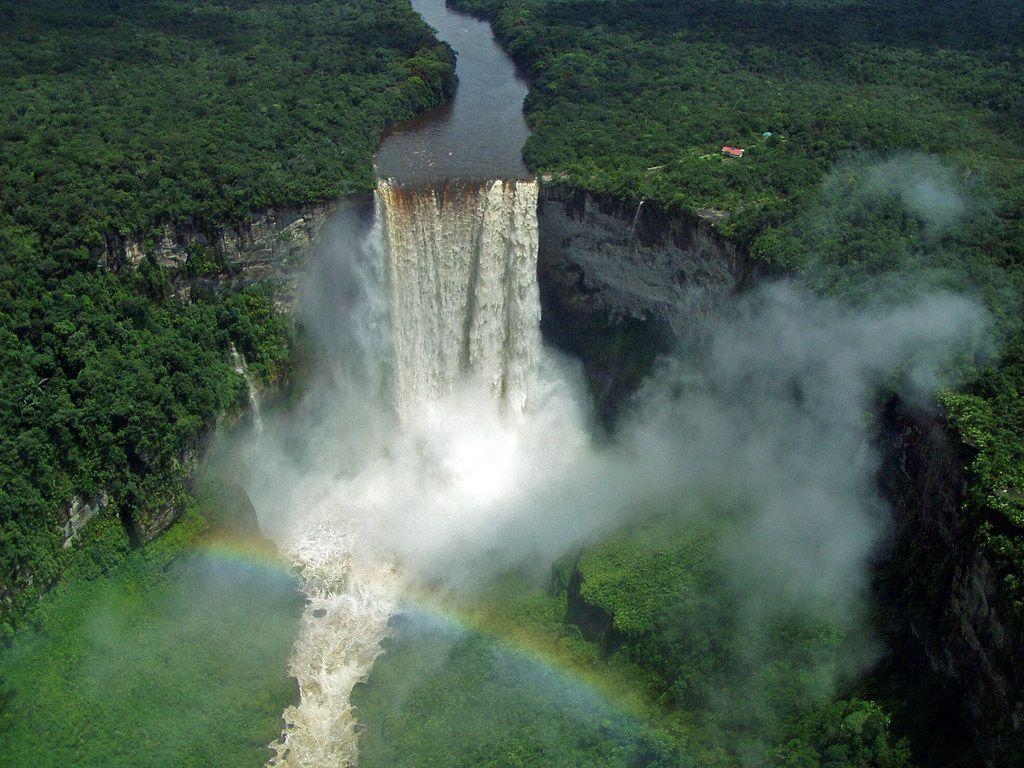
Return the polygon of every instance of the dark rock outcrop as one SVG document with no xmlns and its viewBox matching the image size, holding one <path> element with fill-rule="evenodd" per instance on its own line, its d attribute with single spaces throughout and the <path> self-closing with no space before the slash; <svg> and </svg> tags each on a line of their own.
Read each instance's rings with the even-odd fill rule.
<svg viewBox="0 0 1024 768">
<path fill-rule="evenodd" d="M 541 186 L 538 213 L 539 239 L 538 273 L 542 308 L 542 332 L 548 342 L 582 360 L 599 414 L 608 426 L 614 421 L 618 409 L 645 376 L 658 355 L 680 342 L 696 339 L 702 322 L 727 296 L 749 281 L 753 269 L 742 248 L 720 236 L 709 224 L 687 211 L 667 209 L 654 201 L 636 201 L 595 194 L 555 184 Z"/>
<path fill-rule="evenodd" d="M 929 692 L 921 705 L 934 710 L 933 727 L 947 728 L 949 723 L 965 725 L 966 739 L 959 739 L 962 755 L 936 754 L 930 762 L 947 765 L 1015 766 L 1024 758 L 1024 640 L 1000 604 L 993 569 L 986 556 L 981 529 L 984 521 L 968 505 L 973 449 L 963 444 L 941 415 L 921 412 L 894 401 L 884 411 L 883 461 L 879 484 L 896 512 L 896 529 L 891 552 L 880 568 L 877 597 L 886 614 L 888 637 L 904 671 L 910 675 L 909 689 Z M 943 703 L 955 711 L 941 712 Z"/>
<path fill-rule="evenodd" d="M 572 569 L 566 587 L 566 613 L 564 619 L 565 624 L 577 627 L 584 638 L 598 645 L 606 655 L 612 655 L 622 644 L 624 637 L 614 626 L 614 617 L 602 607 L 587 601 L 582 594 L 584 577 L 577 562 Z"/>
<path fill-rule="evenodd" d="M 195 481 L 193 490 L 200 512 L 209 524 L 212 532 L 217 535 L 240 539 L 256 541 L 263 538 L 255 508 L 249 496 L 243 487 L 228 476 L 212 473 L 204 474 Z"/>
<path fill-rule="evenodd" d="M 78 537 L 89 521 L 104 511 L 110 501 L 106 493 L 101 493 L 92 497 L 86 497 L 74 496 L 64 509 L 63 520 L 62 548 L 67 548 L 71 546 L 73 541 Z"/>
<path fill-rule="evenodd" d="M 208 229 L 187 223 L 163 226 L 147 236 L 124 236 L 108 232 L 104 246 L 94 254 L 101 268 L 116 270 L 137 268 L 147 255 L 171 272 L 182 298 L 188 298 L 188 291 L 197 286 L 212 288 L 263 283 L 273 286 L 283 304 L 290 305 L 294 300 L 297 276 L 317 243 L 325 223 L 338 207 L 338 203 L 313 203 L 305 206 L 270 209 L 250 215 L 247 220 L 237 225 Z M 198 267 L 189 261 L 198 257 L 203 250 L 216 257 L 216 262 Z"/>
</svg>

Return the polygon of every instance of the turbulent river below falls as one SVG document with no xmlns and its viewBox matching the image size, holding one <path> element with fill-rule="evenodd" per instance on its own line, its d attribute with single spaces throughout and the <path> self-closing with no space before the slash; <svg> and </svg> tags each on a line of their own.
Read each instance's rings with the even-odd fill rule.
<svg viewBox="0 0 1024 768">
<path fill-rule="evenodd" d="M 255 435 L 248 486 L 262 521 L 301 572 L 307 602 L 289 667 L 300 687 L 300 701 L 284 713 L 285 729 L 274 748 L 274 766 L 344 766 L 357 764 L 358 726 L 349 701 L 353 687 L 369 673 L 402 600 L 403 587 L 445 559 L 447 550 L 462 549 L 495 497 L 511 490 L 525 460 L 555 465 L 568 454 L 561 443 L 582 440 L 580 430 L 565 423 L 575 411 L 571 403 L 558 402 L 558 418 L 537 420 L 564 396 L 556 375 L 544 373 L 537 274 L 537 182 L 529 177 L 520 157 L 527 131 L 521 110 L 526 86 L 483 22 L 449 11 L 442 0 L 414 0 L 413 6 L 457 52 L 459 85 L 454 102 L 392 130 L 378 153 L 374 221 L 368 230 L 353 223 L 323 247 L 318 258 L 336 264 L 320 271 L 306 297 L 337 293 L 345 298 L 325 313 L 322 306 L 300 306 L 300 315 L 316 314 L 320 328 L 336 327 L 343 342 L 322 387 L 314 387 L 320 411 L 329 415 L 302 438 L 320 459 L 317 468 L 282 477 L 258 465 L 290 439 L 272 431 Z M 546 428 L 558 426 L 561 436 L 554 441 Z"/>
</svg>

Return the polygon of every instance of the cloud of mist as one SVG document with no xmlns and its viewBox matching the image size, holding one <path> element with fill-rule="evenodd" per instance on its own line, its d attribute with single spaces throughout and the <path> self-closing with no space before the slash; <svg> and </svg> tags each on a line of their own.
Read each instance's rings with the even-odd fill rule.
<svg viewBox="0 0 1024 768">
<path fill-rule="evenodd" d="M 901 153 L 885 157 L 865 152 L 836 164 L 793 219 L 765 235 L 763 242 L 772 257 L 800 267 L 800 280 L 819 292 L 841 295 L 851 303 L 905 303 L 926 288 L 974 296 L 991 311 L 998 336 L 1020 326 L 1019 296 L 1001 265 L 997 245 L 984 246 L 1000 240 L 1003 225 L 982 173 L 949 159 L 915 153 Z"/>
<path fill-rule="evenodd" d="M 265 532 L 288 549 L 324 525 L 339 524 L 358 542 L 352 558 L 395 561 L 406 580 L 461 590 L 470 589 L 506 569 L 524 566 L 546 574 L 553 560 L 653 512 L 670 512 L 682 524 L 716 525 L 718 556 L 729 566 L 727 590 L 739 597 L 734 631 L 750 635 L 749 653 L 755 656 L 773 618 L 795 610 L 821 618 L 857 640 L 839 657 L 808 667 L 807 676 L 824 696 L 839 676 L 867 663 L 875 650 L 863 626 L 869 560 L 889 525 L 889 513 L 875 486 L 880 457 L 873 446 L 872 405 L 883 387 L 925 404 L 937 388 L 950 385 L 952 363 L 986 353 L 990 321 L 980 304 L 960 294 L 931 289 L 905 295 L 899 302 L 861 301 L 856 308 L 786 282 L 771 284 L 729 300 L 703 330 L 704 344 L 666 357 L 632 402 L 611 440 L 595 440 L 579 365 L 547 350 L 523 414 L 501 413 L 486 390 L 470 382 L 445 398 L 424 403 L 403 421 L 390 401 L 387 305 L 379 273 L 379 233 L 350 213 L 334 223 L 302 294 L 301 317 L 321 354 L 300 403 L 267 419 L 263 435 L 249 435 L 236 448 L 235 460 Z M 936 186 L 901 183 L 891 169 L 868 172 L 868 183 L 898 193 L 906 206 L 942 227 L 963 214 L 963 203 L 950 201 Z"/>
<path fill-rule="evenodd" d="M 403 424 L 389 403 L 386 304 L 371 265 L 380 258 L 378 240 L 364 222 L 347 218 L 336 224 L 306 284 L 300 315 L 323 352 L 301 404 L 271 421 L 267 431 L 246 446 L 247 484 L 266 532 L 285 543 L 327 519 L 347 518 L 368 551 L 391 554 L 410 573 L 433 579 L 475 582 L 484 563 L 496 570 L 529 558 L 550 559 L 654 506 L 673 504 L 683 514 L 704 514 L 710 499 L 750 509 L 748 541 L 735 545 L 788 593 L 825 602 L 863 576 L 863 565 L 885 515 L 874 488 L 876 463 L 867 416 L 871 398 L 882 383 L 921 398 L 943 383 L 942 373 L 954 356 L 975 354 L 983 347 L 988 327 L 984 311 L 970 299 L 937 291 L 894 306 L 867 305 L 852 309 L 837 300 L 812 296 L 792 284 L 773 284 L 730 302 L 708 326 L 702 352 L 667 358 L 640 394 L 612 443 L 597 445 L 590 435 L 588 407 L 575 365 L 550 352 L 544 359 L 526 414 L 501 414 L 484 391 L 471 385 L 423 406 Z"/>
<path fill-rule="evenodd" d="M 920 219 L 929 230 L 937 233 L 947 231 L 961 222 L 971 209 L 961 181 L 950 166 L 934 156 L 917 154 L 904 154 L 871 164 L 866 170 L 862 195 L 866 197 L 897 196 L 908 214 Z"/>
</svg>

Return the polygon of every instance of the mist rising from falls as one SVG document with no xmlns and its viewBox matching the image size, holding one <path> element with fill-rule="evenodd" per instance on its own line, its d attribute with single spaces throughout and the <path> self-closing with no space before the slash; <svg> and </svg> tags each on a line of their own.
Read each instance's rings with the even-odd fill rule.
<svg viewBox="0 0 1024 768">
<path fill-rule="evenodd" d="M 345 766 L 357 763 L 357 725 L 348 700 L 352 687 L 368 674 L 400 598 L 402 580 L 419 578 L 458 553 L 478 550 L 475 541 L 487 536 L 517 483 L 556 474 L 585 438 L 578 407 L 541 346 L 539 292 L 537 282 L 537 184 L 533 181 L 462 182 L 408 189 L 383 180 L 378 185 L 374 225 L 359 243 L 338 243 L 337 263 L 312 276 L 306 311 L 332 348 L 329 383 L 312 386 L 319 415 L 301 435 L 310 452 L 286 483 L 260 476 L 252 493 L 282 511 L 265 524 L 303 574 L 307 604 L 290 666 L 301 690 L 300 704 L 285 711 L 286 729 L 274 746 L 273 766 Z M 281 456 L 287 449 L 271 445 L 268 455 Z"/>
<path fill-rule="evenodd" d="M 387 248 L 395 398 L 403 416 L 426 401 L 446 396 L 468 380 L 482 384 L 498 404 L 522 411 L 540 358 L 540 307 L 536 273 L 537 251 L 537 181 L 492 181 L 481 184 L 459 183 L 409 190 L 383 180 L 378 183 L 378 199 L 382 210 Z"/>
</svg>

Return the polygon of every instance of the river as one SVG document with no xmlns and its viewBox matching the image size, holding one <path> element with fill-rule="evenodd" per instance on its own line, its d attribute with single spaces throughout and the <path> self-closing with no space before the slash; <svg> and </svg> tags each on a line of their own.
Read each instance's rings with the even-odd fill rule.
<svg viewBox="0 0 1024 768">
<path fill-rule="evenodd" d="M 360 733 L 350 699 L 353 687 L 367 676 L 389 633 L 389 618 L 401 611 L 405 588 L 450 559 L 457 542 L 492 527 L 494 495 L 509 488 L 524 461 L 541 460 L 548 469 L 561 463 L 521 430 L 540 401 L 555 403 L 552 386 L 541 386 L 540 306 L 537 279 L 537 185 L 520 158 L 528 132 L 521 110 L 527 88 L 483 21 L 449 11 L 442 0 L 414 0 L 413 6 L 457 52 L 459 84 L 453 102 L 393 129 L 375 157 L 378 183 L 374 224 L 369 231 L 351 221 L 320 249 L 299 310 L 326 349 L 345 349 L 348 354 L 330 355 L 330 383 L 312 384 L 307 398 L 324 416 L 303 429 L 291 423 L 256 436 L 250 493 L 262 518 L 302 574 L 307 603 L 289 667 L 300 688 L 300 702 L 282 713 L 286 725 L 269 765 L 292 768 L 356 764 Z M 279 464 L 289 442 L 309 452 L 292 470 L 276 475 L 266 468 Z M 561 403 L 552 408 L 562 422 L 574 409 Z M 560 440 L 545 437 L 544 445 L 558 453 Z M 579 430 L 566 424 L 558 434 L 578 436 Z M 539 477 L 543 469 L 531 467 L 526 474 Z"/>
<path fill-rule="evenodd" d="M 375 158 L 376 176 L 411 184 L 457 179 L 522 179 L 530 176 L 522 160 L 522 148 L 529 134 L 522 110 L 528 86 L 508 56 L 497 43 L 487 23 L 447 8 L 443 0 L 412 0 L 413 7 L 457 53 L 458 88 L 452 102 L 399 125 L 389 132 Z"/>
</svg>

